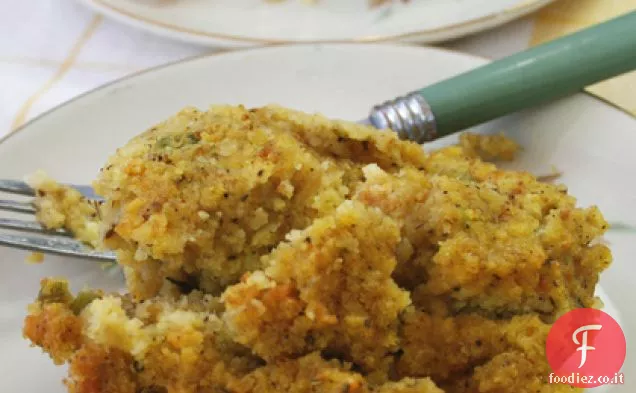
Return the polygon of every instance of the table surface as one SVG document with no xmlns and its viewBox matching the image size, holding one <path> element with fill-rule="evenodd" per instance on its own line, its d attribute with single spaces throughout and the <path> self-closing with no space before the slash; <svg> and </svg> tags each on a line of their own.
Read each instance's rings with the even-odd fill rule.
<svg viewBox="0 0 636 393">
<path fill-rule="evenodd" d="M 106 19 L 71 0 L 0 0 L 0 116 L 0 137 L 21 126 L 30 119 L 71 98 L 106 83 L 146 68 L 193 56 L 214 52 L 213 49 L 167 40 Z M 500 58 L 528 47 L 531 43 L 536 14 L 492 30 L 441 45 L 449 48 L 493 59 Z M 608 0 L 578 0 L 590 2 L 603 2 L 609 4 Z"/>
</svg>

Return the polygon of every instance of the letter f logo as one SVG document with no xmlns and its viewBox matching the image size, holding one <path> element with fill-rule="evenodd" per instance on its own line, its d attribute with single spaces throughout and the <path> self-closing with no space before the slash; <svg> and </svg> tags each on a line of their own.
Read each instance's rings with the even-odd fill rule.
<svg viewBox="0 0 636 393">
<path fill-rule="evenodd" d="M 581 362 L 578 368 L 582 368 L 586 361 L 587 351 L 597 349 L 594 347 L 587 345 L 588 341 L 588 331 L 593 330 L 597 331 L 602 329 L 602 325 L 585 325 L 575 330 L 572 336 L 572 341 L 576 344 L 581 346 L 577 348 L 577 351 L 581 351 Z M 582 333 L 582 340 L 580 343 L 577 337 L 579 333 Z"/>
</svg>

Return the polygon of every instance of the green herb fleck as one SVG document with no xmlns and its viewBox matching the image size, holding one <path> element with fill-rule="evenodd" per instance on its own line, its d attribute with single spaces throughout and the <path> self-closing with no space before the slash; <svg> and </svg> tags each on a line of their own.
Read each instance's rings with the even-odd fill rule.
<svg viewBox="0 0 636 393">
<path fill-rule="evenodd" d="M 38 295 L 37 300 L 43 303 L 62 303 L 66 304 L 72 301 L 73 297 L 69 290 L 67 282 L 62 280 L 46 280 L 43 284 L 40 290 Z"/>
<path fill-rule="evenodd" d="M 78 315 L 94 300 L 101 298 L 101 295 L 95 291 L 86 290 L 78 293 L 75 299 L 71 302 L 70 307 L 74 314 Z"/>
<path fill-rule="evenodd" d="M 189 133 L 186 137 L 188 141 L 192 144 L 197 144 L 199 141 L 200 143 L 201 137 L 197 133 Z"/>
</svg>

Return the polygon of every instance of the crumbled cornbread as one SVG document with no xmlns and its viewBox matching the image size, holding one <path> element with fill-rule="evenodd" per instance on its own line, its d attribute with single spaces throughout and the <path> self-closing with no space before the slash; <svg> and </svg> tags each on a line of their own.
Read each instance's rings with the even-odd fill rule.
<svg viewBox="0 0 636 393">
<path fill-rule="evenodd" d="M 358 188 L 355 198 L 371 206 L 376 206 L 401 223 L 403 236 L 398 254 L 399 262 L 395 278 L 400 285 L 411 290 L 414 303 L 419 307 L 435 313 L 477 312 L 497 318 L 522 313 L 535 312 L 548 322 L 575 307 L 594 307 L 597 303 L 594 293 L 599 275 L 611 262 L 611 253 L 605 245 L 591 243 L 605 232 L 607 224 L 597 208 L 577 208 L 573 197 L 567 195 L 565 188 L 540 182 L 530 174 L 499 170 L 495 166 L 464 155 L 462 149 L 452 147 L 429 154 L 422 171 L 405 168 L 396 174 L 389 174 L 377 167 L 369 166 L 364 169 L 366 182 Z"/>
<path fill-rule="evenodd" d="M 479 157 L 485 161 L 491 161 L 495 160 L 508 161 L 513 160 L 519 149 L 519 145 L 502 134 L 488 135 L 483 135 L 468 133 L 462 133 L 459 139 L 459 143 L 463 150 L 465 155 L 469 157 Z"/>
<path fill-rule="evenodd" d="M 188 109 L 137 137 L 117 152 L 108 162 L 95 185 L 98 192 L 106 198 L 103 210 L 107 225 L 105 244 L 118 250 L 120 263 L 125 266 L 130 290 L 138 299 L 157 295 L 167 279 L 194 282 L 208 293 L 219 293 L 228 285 L 237 282 L 242 274 L 261 267 L 261 258 L 278 245 L 291 230 L 305 228 L 315 219 L 331 213 L 354 192 L 363 179 L 361 167 L 373 161 L 390 172 L 405 165 L 421 165 L 424 157 L 419 146 L 400 142 L 390 131 L 379 132 L 366 127 L 288 111 L 277 107 L 250 110 L 240 107 L 217 107 L 208 112 Z"/>
<path fill-rule="evenodd" d="M 483 159 L 510 158 L 517 146 L 503 137 L 462 136 L 461 144 L 425 154 L 419 145 L 399 140 L 393 133 L 271 106 L 250 111 L 242 107 L 217 107 L 205 112 L 189 108 L 130 141 L 110 158 L 95 185 L 106 200 L 99 211 L 105 246 L 116 250 L 127 275 L 129 295 L 85 291 L 73 297 L 64 280 L 46 279 L 25 323 L 24 334 L 58 363 L 70 363 L 68 386 L 71 393 L 376 393 L 560 393 L 581 391 L 566 385 L 549 384 L 544 348 L 548 330 L 556 317 L 574 308 L 600 306 L 594 292 L 600 274 L 611 262 L 610 250 L 599 240 L 608 225 L 596 207 L 580 208 L 564 186 L 543 183 L 530 174 L 502 170 Z"/>
<path fill-rule="evenodd" d="M 222 297 L 226 307 L 225 320 L 237 341 L 250 347 L 257 354 L 268 361 L 308 353 L 314 350 L 323 350 L 359 365 L 368 372 L 387 368 L 391 361 L 391 354 L 398 350 L 398 315 L 410 302 L 409 294 L 398 287 L 391 277 L 396 264 L 395 249 L 399 239 L 399 230 L 396 224 L 377 209 L 369 208 L 358 202 L 347 201 L 340 206 L 333 215 L 315 220 L 313 224 L 303 231 L 291 233 L 289 243 L 282 243 L 265 261 L 266 269 L 246 275 L 243 282 L 229 288 Z"/>
<path fill-rule="evenodd" d="M 27 179 L 28 184 L 36 190 L 35 206 L 37 219 L 46 229 L 67 229 L 79 240 L 95 248 L 99 248 L 102 243 L 99 231 L 100 227 L 99 208 L 99 203 L 85 198 L 75 189 L 61 185 L 47 176 L 43 171 L 38 171 Z"/>
<path fill-rule="evenodd" d="M 34 253 L 30 253 L 27 257 L 26 262 L 32 264 L 39 264 L 43 262 L 44 260 L 44 254 L 43 254 L 39 252 L 32 252 Z"/>
</svg>

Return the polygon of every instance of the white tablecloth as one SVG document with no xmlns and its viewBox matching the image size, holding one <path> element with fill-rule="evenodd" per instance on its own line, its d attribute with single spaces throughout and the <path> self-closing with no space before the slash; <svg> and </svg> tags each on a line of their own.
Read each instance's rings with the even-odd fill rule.
<svg viewBox="0 0 636 393">
<path fill-rule="evenodd" d="M 215 50 L 167 40 L 105 19 L 71 0 L 0 0 L 0 138 L 39 114 L 73 97 L 113 80 L 143 69 Z M 532 18 L 526 18 L 497 29 L 444 45 L 452 48 L 492 58 L 498 58 L 520 50 L 528 46 L 532 30 Z"/>
</svg>

